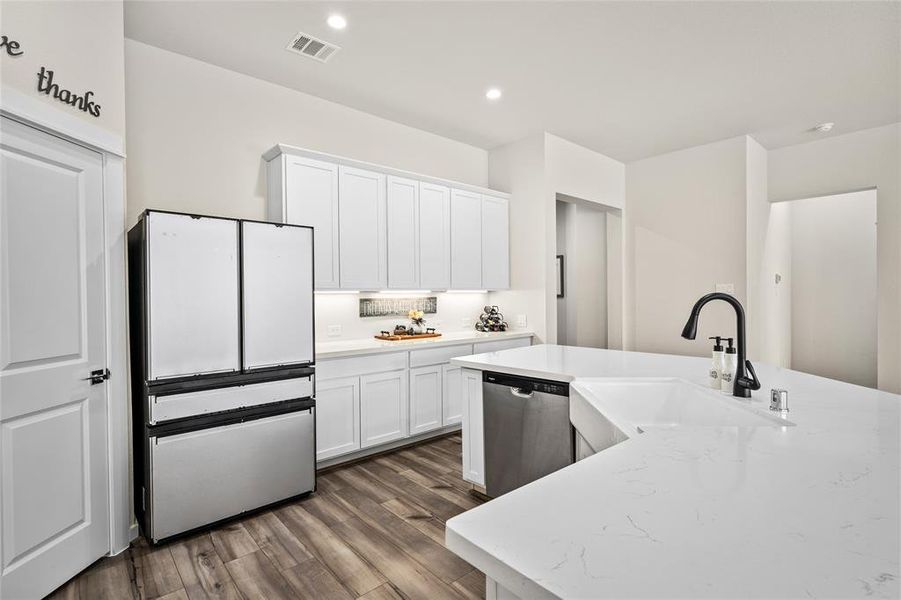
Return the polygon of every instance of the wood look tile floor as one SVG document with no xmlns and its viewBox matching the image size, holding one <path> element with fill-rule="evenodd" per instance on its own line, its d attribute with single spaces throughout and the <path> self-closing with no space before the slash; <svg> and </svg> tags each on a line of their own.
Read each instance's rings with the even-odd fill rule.
<svg viewBox="0 0 901 600">
<path fill-rule="evenodd" d="M 390 600 L 395 599 L 469 599 L 485 597 L 485 576 L 444 547 L 444 521 L 481 503 L 461 477 L 461 435 L 457 433 L 319 474 L 316 494 L 153 549 L 140 539 L 121 555 L 100 560 L 49 596 L 54 599 L 102 600 L 139 599 L 192 600 L 209 598 L 277 600 L 291 598 Z"/>
</svg>

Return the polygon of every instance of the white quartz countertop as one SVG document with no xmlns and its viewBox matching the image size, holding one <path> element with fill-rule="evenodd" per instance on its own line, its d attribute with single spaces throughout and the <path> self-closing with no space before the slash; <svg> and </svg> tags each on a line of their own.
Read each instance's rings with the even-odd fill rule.
<svg viewBox="0 0 901 600">
<path fill-rule="evenodd" d="M 710 359 L 543 345 L 453 359 L 460 366 L 571 382 L 571 402 L 582 401 L 602 419 L 606 409 L 629 439 L 447 521 L 447 547 L 520 597 L 601 598 L 774 598 L 899 597 L 901 443 L 901 396 L 755 363 L 762 387 L 750 401 L 723 396 L 724 403 L 743 403 L 742 409 L 768 416 L 769 388 L 789 390 L 790 423 L 760 426 L 697 426 L 651 427 L 638 434 L 625 409 L 615 416 L 604 386 L 614 379 L 667 378 L 704 386 Z M 711 392 L 695 387 L 700 402 Z"/>
<path fill-rule="evenodd" d="M 503 332 L 493 332 L 463 331 L 443 333 L 441 337 L 406 341 L 387 341 L 370 338 L 355 339 L 317 343 L 315 349 L 316 359 L 322 359 L 387 352 L 392 352 L 425 348 L 472 343 L 488 342 L 508 339 L 529 338 L 533 336 L 533 332 L 525 330 L 516 330 Z"/>
</svg>

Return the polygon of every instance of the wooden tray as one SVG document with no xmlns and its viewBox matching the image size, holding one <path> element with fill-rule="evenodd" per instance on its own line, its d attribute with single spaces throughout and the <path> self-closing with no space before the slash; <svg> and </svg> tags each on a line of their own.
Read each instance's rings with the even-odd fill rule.
<svg viewBox="0 0 901 600">
<path fill-rule="evenodd" d="M 405 341 L 422 339 L 437 338 L 442 336 L 442 333 L 427 333 L 411 335 L 406 334 L 400 335 L 391 334 L 387 335 L 379 335 L 373 336 L 377 339 L 387 341 Z"/>
</svg>

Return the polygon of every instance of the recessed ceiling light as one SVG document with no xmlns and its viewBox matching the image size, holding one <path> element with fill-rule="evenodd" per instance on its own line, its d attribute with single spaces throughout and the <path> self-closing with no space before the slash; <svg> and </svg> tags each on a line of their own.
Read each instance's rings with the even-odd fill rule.
<svg viewBox="0 0 901 600">
<path fill-rule="evenodd" d="M 834 126 L 834 122 L 827 122 L 816 125 L 813 129 L 813 131 L 818 132 L 828 132 L 832 130 Z"/>
<path fill-rule="evenodd" d="M 485 96 L 489 100 L 493 100 L 491 101 L 497 100 L 501 98 L 502 94 L 501 90 L 498 88 L 489 88 L 486 92 Z"/>
<path fill-rule="evenodd" d="M 342 15 L 338 14 L 331 14 L 327 20 L 327 24 L 334 29 L 338 30 L 342 30 L 346 28 L 347 24 L 346 19 Z"/>
</svg>

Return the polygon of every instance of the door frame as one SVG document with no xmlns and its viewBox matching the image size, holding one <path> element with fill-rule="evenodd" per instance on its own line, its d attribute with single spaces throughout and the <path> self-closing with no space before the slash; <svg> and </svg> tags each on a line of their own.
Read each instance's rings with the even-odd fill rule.
<svg viewBox="0 0 901 600">
<path fill-rule="evenodd" d="M 104 244 L 106 251 L 104 282 L 106 303 L 106 364 L 112 374 L 107 383 L 108 404 L 107 415 L 108 428 L 106 433 L 109 483 L 108 493 L 110 512 L 109 533 L 109 556 L 123 552 L 138 534 L 138 527 L 131 510 L 132 487 L 129 475 L 130 404 L 129 397 L 126 266 L 126 221 L 124 163 L 124 138 L 119 135 L 7 86 L 0 89 L 0 115 L 46 133 L 100 153 L 102 157 L 102 171 L 104 230 Z"/>
</svg>

